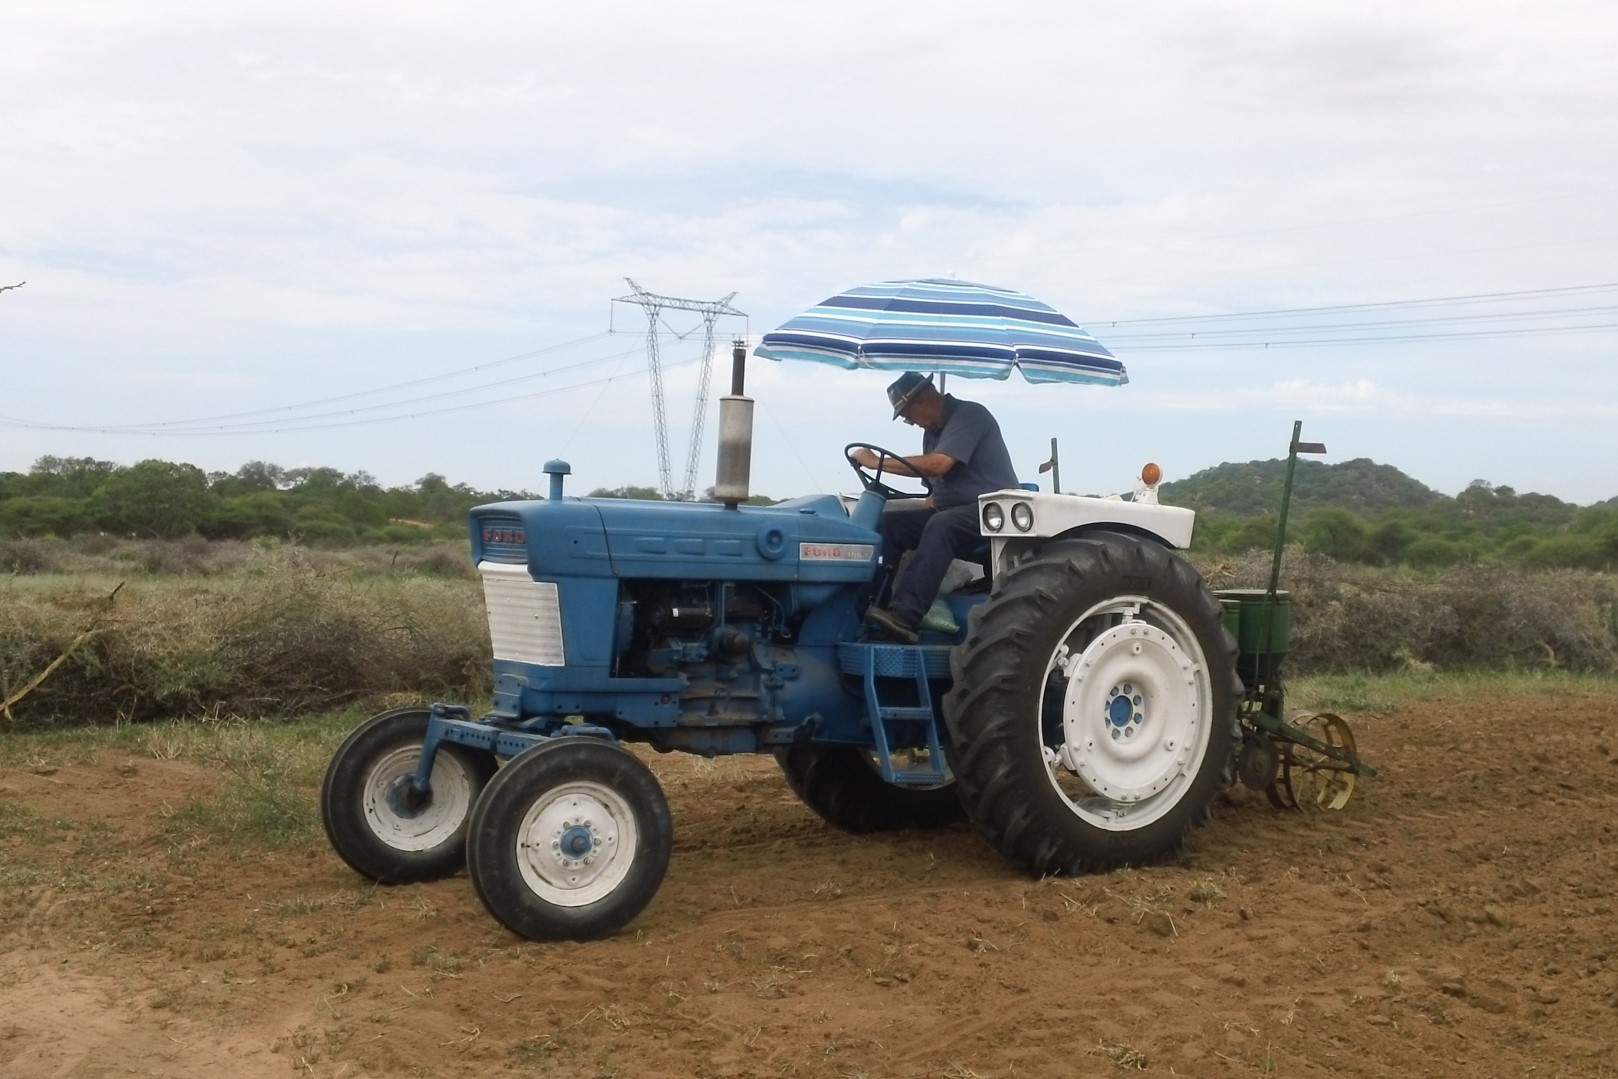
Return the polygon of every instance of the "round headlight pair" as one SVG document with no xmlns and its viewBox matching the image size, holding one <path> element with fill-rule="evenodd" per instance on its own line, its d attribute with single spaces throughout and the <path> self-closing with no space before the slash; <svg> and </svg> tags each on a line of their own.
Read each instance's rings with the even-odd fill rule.
<svg viewBox="0 0 1618 1079">
<path fill-rule="evenodd" d="M 983 507 L 982 514 L 983 528 L 990 533 L 999 533 L 1004 529 L 1006 522 L 1006 510 L 1000 503 L 988 503 Z M 1033 514 L 1031 506 L 1025 502 L 1014 502 L 1011 507 L 1010 514 L 1011 522 L 1016 530 L 1025 533 L 1031 531 L 1033 526 Z"/>
</svg>

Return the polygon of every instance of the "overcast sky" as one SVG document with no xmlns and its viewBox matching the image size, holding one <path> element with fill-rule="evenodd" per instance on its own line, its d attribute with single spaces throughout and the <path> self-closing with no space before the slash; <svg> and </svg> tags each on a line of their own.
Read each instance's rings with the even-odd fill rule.
<svg viewBox="0 0 1618 1079">
<path fill-rule="evenodd" d="M 1125 491 L 1147 458 L 1174 480 L 1225 461 L 1283 456 L 1294 418 L 1339 461 L 1371 457 L 1452 495 L 1476 478 L 1586 504 L 1618 494 L 1618 8 L 1599 0 L 1332 2 L 815 2 L 416 3 L 0 0 L 0 285 L 27 284 L 0 294 L 0 470 L 25 470 L 41 455 L 180 460 L 231 472 L 250 459 L 369 472 L 389 486 L 435 472 L 482 489 L 543 489 L 545 459 L 570 459 L 573 490 L 658 482 L 642 309 L 612 302 L 635 282 L 660 294 L 731 302 L 749 317 L 717 322 L 719 338 L 762 333 L 833 293 L 870 280 L 950 276 L 1031 292 L 1089 328 L 1129 366 L 1122 389 L 953 381 L 948 390 L 990 404 L 1028 478 L 1059 438 L 1064 488 Z M 747 373 L 757 412 L 753 489 L 775 497 L 850 488 L 841 446 L 862 439 L 913 452 L 918 433 L 890 422 L 879 374 L 755 362 Z M 661 346 L 675 481 L 685 469 L 702 354 L 700 317 L 668 311 Z M 697 487 L 712 484 L 717 406 L 709 407 Z M 726 346 L 712 388 L 729 388 Z"/>
</svg>

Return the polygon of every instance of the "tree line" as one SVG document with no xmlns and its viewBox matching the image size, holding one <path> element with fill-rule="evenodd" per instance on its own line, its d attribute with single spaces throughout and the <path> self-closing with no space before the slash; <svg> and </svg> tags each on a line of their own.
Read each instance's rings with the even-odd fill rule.
<svg viewBox="0 0 1618 1079">
<path fill-rule="evenodd" d="M 1523 493 L 1478 478 L 1454 498 L 1436 492 L 1393 467 L 1358 459 L 1330 465 L 1310 460 L 1298 460 L 1289 515 L 1288 542 L 1344 563 L 1429 569 L 1477 564 L 1580 568 L 1611 572 L 1618 567 L 1618 498 L 1582 507 L 1545 494 Z M 1162 487 L 1161 501 L 1199 511 L 1193 551 L 1224 555 L 1273 546 L 1285 484 L 1284 460 L 1224 464 Z"/>
<path fill-rule="evenodd" d="M 101 533 L 148 538 L 175 538 L 194 534 L 213 539 L 283 538 L 318 544 L 407 543 L 464 535 L 468 510 L 479 503 L 540 497 L 529 491 L 480 491 L 432 472 L 408 486 L 383 487 L 367 472 L 346 473 L 327 467 L 288 468 L 252 460 L 233 473 L 206 473 L 192 464 L 147 460 L 126 466 L 93 458 L 40 457 L 28 472 L 0 472 L 0 539 Z M 1431 491 L 1392 467 L 1356 460 L 1332 466 L 1300 461 L 1295 480 L 1288 541 L 1343 563 L 1431 568 L 1488 563 L 1614 571 L 1618 566 L 1618 499 L 1586 507 L 1477 480 L 1453 499 Z M 1162 488 L 1161 501 L 1199 510 L 1192 552 L 1221 557 L 1274 546 L 1285 462 L 1224 464 Z M 596 497 L 659 499 L 654 488 L 630 486 L 589 492 Z"/>
<path fill-rule="evenodd" d="M 0 472 L 0 537 L 52 535 L 63 538 L 94 532 L 149 538 L 175 538 L 195 533 L 215 540 L 272 536 L 324 543 L 409 542 L 464 530 L 467 510 L 480 503 L 512 497 L 532 497 L 525 492 L 481 492 L 430 473 L 407 487 L 383 487 L 368 472 L 345 473 L 329 467 L 288 468 L 252 460 L 233 473 L 206 473 L 194 465 L 151 459 L 127 466 L 92 458 L 40 457 L 27 473 Z"/>
<path fill-rule="evenodd" d="M 384 487 L 368 472 L 345 473 L 330 467 L 285 468 L 263 461 L 249 461 L 234 472 L 205 472 L 195 465 L 152 459 L 125 466 L 88 457 L 40 457 L 27 472 L 0 472 L 0 539 L 53 536 L 64 539 L 91 533 L 161 539 L 198 535 L 211 539 L 283 538 L 323 544 L 410 543 L 465 534 L 468 510 L 481 503 L 543 497 L 527 490 L 481 491 L 431 472 L 408 486 Z M 624 487 L 591 491 L 595 497 L 661 499 L 653 488 Z"/>
</svg>

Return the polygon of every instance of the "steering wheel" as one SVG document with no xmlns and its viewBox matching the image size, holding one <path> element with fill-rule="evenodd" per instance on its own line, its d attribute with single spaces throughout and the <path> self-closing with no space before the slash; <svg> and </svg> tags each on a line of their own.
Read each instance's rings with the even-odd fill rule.
<svg viewBox="0 0 1618 1079">
<path fill-rule="evenodd" d="M 845 445 L 844 454 L 859 479 L 864 490 L 881 495 L 885 500 L 927 498 L 931 485 L 925 477 L 904 477 L 918 479 L 929 491 L 917 492 L 903 491 L 893 487 L 882 478 L 888 461 L 898 461 L 903 459 L 903 455 L 873 444 L 856 442 Z M 878 462 L 874 472 L 858 463 L 852 456 L 852 451 L 865 448 L 876 455 Z"/>
</svg>

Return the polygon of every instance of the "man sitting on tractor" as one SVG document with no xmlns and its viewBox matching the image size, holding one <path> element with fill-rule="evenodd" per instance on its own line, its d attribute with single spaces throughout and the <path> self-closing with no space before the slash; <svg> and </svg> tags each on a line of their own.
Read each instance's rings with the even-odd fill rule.
<svg viewBox="0 0 1618 1079">
<path fill-rule="evenodd" d="M 914 552 L 895 585 L 886 609 L 873 604 L 864 615 L 866 623 L 886 636 L 908 643 L 919 641 L 918 624 L 932 605 L 951 562 L 957 558 L 974 559 L 984 545 L 978 522 L 977 499 L 983 493 L 1017 487 L 1019 483 L 997 421 L 984 405 L 939 392 L 929 376 L 907 371 L 886 389 L 894 416 L 923 429 L 922 454 L 883 461 L 867 447 L 851 451 L 852 460 L 865 467 L 921 478 L 931 493 L 925 500 L 889 503 L 878 523 L 886 563 L 894 566 L 905 551 Z"/>
</svg>

